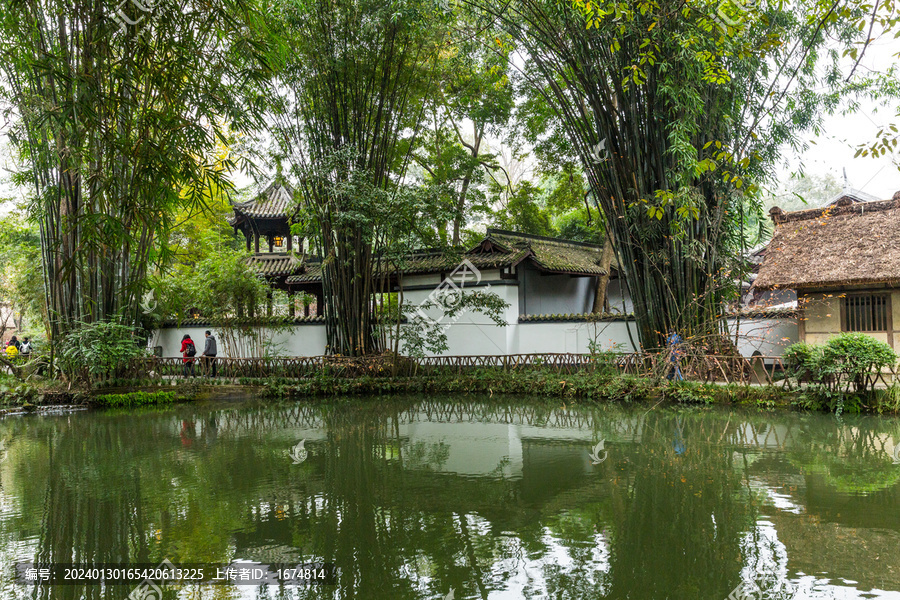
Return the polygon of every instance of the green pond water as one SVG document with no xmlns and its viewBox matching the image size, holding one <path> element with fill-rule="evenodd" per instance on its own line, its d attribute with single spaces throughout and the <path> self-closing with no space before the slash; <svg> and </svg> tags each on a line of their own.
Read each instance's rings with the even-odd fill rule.
<svg viewBox="0 0 900 600">
<path fill-rule="evenodd" d="M 675 599 L 900 598 L 900 449 L 900 421 L 889 418 L 641 406 L 568 407 L 525 398 L 466 400 L 424 397 L 344 402 L 328 406 L 237 399 L 138 411 L 93 411 L 5 417 L 0 424 L 0 598 L 135 598 L 135 585 L 27 585 L 20 580 L 24 563 L 53 563 L 214 565 L 332 563 L 336 568 L 334 585 L 199 583 L 145 587 L 144 600 L 162 598 L 515 599 Z"/>
</svg>

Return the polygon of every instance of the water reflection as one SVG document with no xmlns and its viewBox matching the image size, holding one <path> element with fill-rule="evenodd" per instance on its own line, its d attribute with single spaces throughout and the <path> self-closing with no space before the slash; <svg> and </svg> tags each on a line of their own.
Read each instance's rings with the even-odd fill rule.
<svg viewBox="0 0 900 600">
<path fill-rule="evenodd" d="M 388 599 L 461 598 L 503 599 L 532 598 L 725 599 L 740 592 L 751 598 L 900 598 L 900 466 L 893 463 L 894 442 L 900 440 L 898 420 L 871 417 L 837 420 L 829 416 L 609 406 L 588 409 L 556 408 L 540 404 L 411 399 L 347 404 L 332 408 L 297 404 L 265 405 L 253 402 L 184 406 L 138 413 L 112 412 L 14 418 L 0 421 L 7 456 L 0 464 L 0 597 L 125 598 L 129 587 L 65 586 L 26 588 L 10 583 L 9 568 L 15 561 L 225 563 L 238 559 L 269 563 L 324 559 L 342 567 L 338 586 L 294 589 L 206 586 L 166 589 L 167 597 Z M 589 452 L 603 439 L 608 459 L 594 465 Z M 301 461 L 293 450 L 302 439 L 306 453 Z"/>
</svg>

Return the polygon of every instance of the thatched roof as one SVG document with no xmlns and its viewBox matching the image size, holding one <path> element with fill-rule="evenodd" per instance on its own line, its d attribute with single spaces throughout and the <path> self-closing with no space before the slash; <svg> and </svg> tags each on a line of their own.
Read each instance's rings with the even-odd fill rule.
<svg viewBox="0 0 900 600">
<path fill-rule="evenodd" d="M 890 200 L 871 202 L 853 202 L 845 199 L 824 208 L 785 213 L 776 207 L 769 211 L 776 226 L 775 234 L 766 249 L 765 257 L 753 286 L 760 289 L 804 289 L 856 285 L 879 284 L 900 285 L 900 191 Z"/>
</svg>

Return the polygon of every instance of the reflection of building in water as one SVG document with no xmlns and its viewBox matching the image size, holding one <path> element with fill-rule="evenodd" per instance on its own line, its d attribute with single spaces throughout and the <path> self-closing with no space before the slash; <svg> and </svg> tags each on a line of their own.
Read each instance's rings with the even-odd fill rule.
<svg viewBox="0 0 900 600">
<path fill-rule="evenodd" d="M 672 446 L 676 419 L 668 412 L 592 411 L 442 402 L 436 400 L 417 403 L 389 418 L 365 419 L 365 435 L 360 434 L 358 418 L 301 405 L 282 410 L 220 412 L 216 424 L 219 442 L 237 438 L 265 439 L 290 463 L 286 451 L 300 439 L 306 439 L 311 458 L 302 466 L 290 467 L 289 483 L 274 478 L 251 510 L 251 523 L 233 537 L 238 556 L 260 560 L 288 556 L 302 544 L 294 536 L 322 519 L 323 510 L 343 517 L 362 507 L 399 523 L 402 518 L 431 523 L 433 515 L 466 515 L 473 536 L 492 527 L 511 532 L 532 531 L 536 517 L 546 528 L 544 557 L 566 552 L 564 527 L 586 527 L 582 541 L 601 554 L 609 549 L 599 534 L 606 527 L 629 527 L 647 537 L 626 548 L 637 556 L 670 533 L 677 539 L 705 525 L 723 537 L 728 529 L 746 532 L 747 570 L 767 561 L 768 570 L 802 583 L 805 577 L 819 577 L 820 597 L 838 597 L 852 579 L 854 590 L 900 589 L 900 512 L 900 467 L 892 465 L 893 438 L 884 430 L 859 420 L 844 426 L 816 416 L 773 418 L 709 414 L 680 417 L 686 454 L 675 457 Z M 725 519 L 744 510 L 737 496 L 711 501 L 706 495 L 726 485 L 722 467 L 736 469 L 742 486 L 748 481 L 757 511 L 748 511 L 749 521 Z M 678 479 L 661 483 L 659 470 L 679 474 L 683 468 L 703 475 L 685 484 L 706 486 L 697 497 Z M 605 440 L 610 462 L 592 466 L 588 451 L 600 438 Z M 596 521 L 598 513 L 578 512 L 592 503 L 618 513 L 619 522 Z M 654 533 L 653 523 L 682 519 L 668 534 Z M 370 445 L 351 457 L 335 452 L 355 449 L 348 437 Z M 724 506 L 711 523 L 697 513 Z M 198 419 L 197 438 L 207 437 L 210 427 Z M 656 518 L 644 515 L 648 496 L 652 496 Z M 373 487 L 346 485 L 346 480 L 379 482 Z M 626 483 L 611 485 L 609 476 L 613 472 Z M 655 562 L 641 558 L 640 567 L 653 568 Z M 508 568 L 500 559 L 493 568 Z M 683 512 L 685 501 L 693 510 Z"/>
<path fill-rule="evenodd" d="M 734 444 L 756 448 L 775 449 L 783 450 L 789 448 L 794 442 L 794 433 L 791 426 L 784 424 L 754 423 L 746 422 L 737 426 L 734 434 L 729 437 L 728 441 Z"/>
<path fill-rule="evenodd" d="M 484 423 L 463 421 L 439 422 L 427 421 L 423 418 L 400 425 L 399 431 L 402 442 L 405 467 L 469 476 L 493 476 L 520 480 L 526 471 L 540 479 L 538 471 L 549 477 L 578 477 L 592 472 L 589 450 L 600 438 L 610 442 L 634 442 L 640 440 L 640 421 L 623 420 L 615 424 L 611 423 L 605 436 L 595 433 L 592 427 L 541 427 L 519 423 Z"/>
</svg>

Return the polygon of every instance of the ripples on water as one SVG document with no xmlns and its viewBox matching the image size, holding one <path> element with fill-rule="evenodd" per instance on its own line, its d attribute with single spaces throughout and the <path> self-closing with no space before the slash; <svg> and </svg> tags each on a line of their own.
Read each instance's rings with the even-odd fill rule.
<svg viewBox="0 0 900 600">
<path fill-rule="evenodd" d="M 637 407 L 556 408 L 523 400 L 458 402 L 434 398 L 403 401 L 375 400 L 333 407 L 245 402 L 179 406 L 158 410 L 11 417 L 0 421 L 0 559 L 0 598 L 126 598 L 129 586 L 21 586 L 10 581 L 16 561 L 228 563 L 237 560 L 292 563 L 321 557 L 341 568 L 338 586 L 264 588 L 211 585 L 165 588 L 166 598 L 511 599 L 674 599 L 900 598 L 900 466 L 893 458 L 900 435 L 900 422 L 894 419 L 803 414 Z"/>
</svg>

